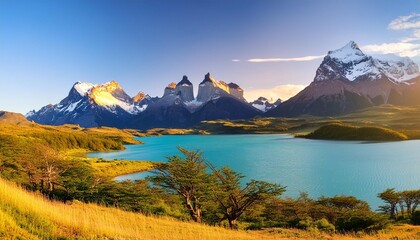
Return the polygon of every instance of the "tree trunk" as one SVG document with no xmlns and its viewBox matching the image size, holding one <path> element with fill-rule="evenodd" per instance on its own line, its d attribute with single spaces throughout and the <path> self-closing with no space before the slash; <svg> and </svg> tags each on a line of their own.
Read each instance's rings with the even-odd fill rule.
<svg viewBox="0 0 420 240">
<path fill-rule="evenodd" d="M 202 222 L 202 213 L 200 208 L 198 206 L 197 208 L 197 204 L 193 204 L 196 205 L 194 206 L 189 198 L 185 198 L 186 202 L 185 201 L 186 206 L 189 211 L 191 217 L 195 222 L 200 223 Z"/>
<path fill-rule="evenodd" d="M 400 211 L 403 218 L 405 213 L 404 210 L 404 206 L 401 202 L 399 205 L 400 205 Z"/>
<path fill-rule="evenodd" d="M 391 216 L 390 215 L 391 219 L 396 219 L 396 205 L 391 203 L 391 208 L 389 209 Z"/>
<path fill-rule="evenodd" d="M 237 229 L 237 218 L 228 218 L 228 221 L 230 229 Z"/>
</svg>

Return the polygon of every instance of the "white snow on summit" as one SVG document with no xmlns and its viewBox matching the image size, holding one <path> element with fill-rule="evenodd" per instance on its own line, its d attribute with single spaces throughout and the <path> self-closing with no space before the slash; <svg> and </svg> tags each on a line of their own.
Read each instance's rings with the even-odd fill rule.
<svg viewBox="0 0 420 240">
<path fill-rule="evenodd" d="M 335 59 L 339 59 L 340 61 L 344 63 L 357 62 L 362 60 L 367 57 L 366 56 L 359 48 L 355 42 L 351 40 L 348 44 L 341 48 L 333 51 L 329 51 L 328 54 L 331 58 Z"/>
<path fill-rule="evenodd" d="M 102 88 L 94 88 L 89 95 L 98 105 L 106 107 L 110 110 L 113 111 L 115 110 L 115 106 L 119 106 L 120 107 L 127 112 L 133 114 L 135 114 L 138 110 L 133 104 L 126 102 L 120 100 L 113 96 L 110 92 L 106 91 Z"/>
<path fill-rule="evenodd" d="M 374 80 L 386 77 L 395 82 L 400 82 L 409 80 L 416 77 L 420 76 L 419 68 L 409 57 L 400 57 L 392 55 L 387 55 L 379 57 L 375 57 L 369 56 L 363 53 L 354 41 L 351 41 L 342 48 L 333 51 L 329 51 L 327 56 L 320 66 L 314 81 L 321 81 L 339 77 L 352 81 L 362 77 L 372 80 Z"/>
<path fill-rule="evenodd" d="M 74 86 L 74 87 L 78 92 L 81 96 L 85 96 L 91 88 L 92 89 L 95 85 L 90 83 L 84 82 L 79 82 L 81 81 L 77 82 Z"/>
</svg>

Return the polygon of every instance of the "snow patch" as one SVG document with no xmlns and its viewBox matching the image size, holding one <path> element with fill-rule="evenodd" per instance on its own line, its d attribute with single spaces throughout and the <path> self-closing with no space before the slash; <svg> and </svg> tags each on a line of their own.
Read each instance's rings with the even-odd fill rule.
<svg viewBox="0 0 420 240">
<path fill-rule="evenodd" d="M 266 107 L 265 103 L 263 104 L 254 104 L 256 103 L 252 104 L 253 107 L 261 111 L 265 112 L 266 111 Z"/>
<path fill-rule="evenodd" d="M 366 55 L 358 48 L 357 44 L 352 41 L 346 45 L 338 50 L 331 51 L 327 54 L 332 58 L 334 59 L 338 59 L 342 62 L 345 63 L 356 62 L 360 61 L 364 58 L 366 58 Z"/>
<path fill-rule="evenodd" d="M 90 89 L 91 89 L 95 86 L 97 85 L 95 85 L 90 83 L 84 82 L 77 82 L 74 86 L 74 87 L 81 96 L 86 96 L 86 95 Z"/>
<path fill-rule="evenodd" d="M 69 104 L 68 107 L 60 111 L 68 112 L 70 112 L 74 111 L 79 104 L 82 100 L 82 99 L 74 103 Z"/>
<path fill-rule="evenodd" d="M 120 107 L 127 112 L 132 114 L 136 114 L 137 112 L 137 108 L 132 104 L 125 102 L 122 101 L 114 97 L 111 93 L 104 91 L 92 91 L 91 96 L 95 101 L 97 104 L 106 107 L 110 110 L 115 113 L 115 106 L 119 106 Z"/>
</svg>

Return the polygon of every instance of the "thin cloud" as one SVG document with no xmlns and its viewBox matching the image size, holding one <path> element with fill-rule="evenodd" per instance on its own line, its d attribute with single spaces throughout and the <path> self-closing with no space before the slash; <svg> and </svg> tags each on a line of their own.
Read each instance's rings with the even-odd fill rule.
<svg viewBox="0 0 420 240">
<path fill-rule="evenodd" d="M 401 16 L 393 20 L 389 23 L 388 28 L 392 30 L 402 30 L 416 28 L 420 28 L 420 14 L 416 13 L 411 14 L 406 16 Z"/>
<path fill-rule="evenodd" d="M 242 60 L 237 59 L 233 59 L 230 61 L 235 62 L 240 62 Z"/>
<path fill-rule="evenodd" d="M 305 88 L 308 85 L 301 85 L 288 84 L 284 85 L 280 85 L 273 88 L 267 89 L 262 89 L 248 90 L 244 92 L 244 97 L 250 102 L 251 102 L 255 100 L 259 97 L 264 97 L 272 101 L 275 101 L 280 98 L 283 102 L 284 101 L 294 96 Z"/>
<path fill-rule="evenodd" d="M 414 57 L 418 55 L 420 50 L 420 44 L 404 42 L 399 42 L 397 43 L 387 43 L 379 44 L 367 45 L 362 47 L 363 51 L 369 52 L 370 53 L 391 54 L 396 54 L 401 56 L 402 57 Z"/>
<path fill-rule="evenodd" d="M 411 14 L 406 16 L 402 16 L 398 17 L 390 22 L 387 29 L 394 30 L 407 30 L 410 34 L 396 42 L 366 45 L 361 48 L 368 53 L 385 54 L 393 54 L 398 55 L 402 57 L 413 57 L 420 56 L 420 14 L 416 13 Z"/>
<path fill-rule="evenodd" d="M 292 58 L 258 58 L 248 59 L 248 62 L 255 62 L 259 63 L 264 62 L 297 62 L 306 61 L 310 61 L 323 58 L 326 55 L 321 55 L 317 56 L 308 56 Z"/>
<path fill-rule="evenodd" d="M 418 29 L 413 30 L 413 31 L 410 37 L 404 38 L 400 41 L 403 42 L 412 42 L 419 41 L 420 39 L 420 28 Z"/>
</svg>

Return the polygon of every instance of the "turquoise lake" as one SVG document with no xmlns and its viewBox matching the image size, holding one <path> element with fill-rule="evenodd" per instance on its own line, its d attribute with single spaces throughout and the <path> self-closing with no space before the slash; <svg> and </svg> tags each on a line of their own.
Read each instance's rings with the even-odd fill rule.
<svg viewBox="0 0 420 240">
<path fill-rule="evenodd" d="M 249 135 L 194 135 L 147 137 L 139 139 L 146 144 L 140 145 L 128 145 L 124 151 L 103 153 L 91 153 L 88 157 L 97 157 L 107 159 L 119 159 L 165 161 L 167 156 L 180 154 L 175 146 L 179 146 L 189 149 L 199 149 L 204 153 L 204 157 L 217 166 L 228 166 L 246 176 L 246 180 L 252 179 L 261 180 L 277 183 L 287 187 L 286 192 L 282 196 L 296 197 L 302 192 L 306 192 L 313 198 L 321 196 L 352 195 L 368 202 L 374 210 L 383 203 L 375 195 L 389 187 L 397 190 L 414 189 L 420 189 L 420 140 L 374 143 L 376 142 L 336 141 L 310 140 L 297 138 L 285 134 L 255 135 Z M 119 180 L 144 178 L 145 173 L 136 173 L 118 177 Z"/>
</svg>

